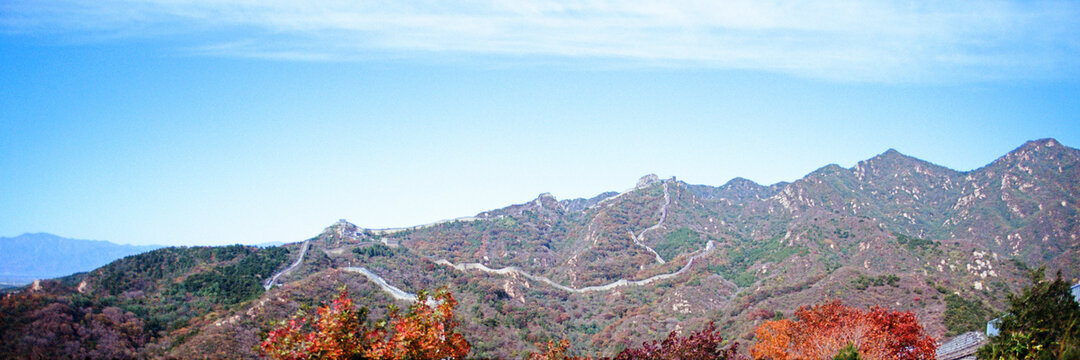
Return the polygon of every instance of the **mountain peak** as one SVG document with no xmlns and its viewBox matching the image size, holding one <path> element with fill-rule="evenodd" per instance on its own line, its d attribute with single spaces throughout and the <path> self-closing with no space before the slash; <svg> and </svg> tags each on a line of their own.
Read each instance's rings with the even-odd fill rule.
<svg viewBox="0 0 1080 360">
<path fill-rule="evenodd" d="M 1006 156 L 1023 154 L 1028 153 L 1036 153 L 1046 149 L 1057 148 L 1065 148 L 1059 142 L 1052 138 L 1045 138 L 1043 139 L 1033 140 L 1025 142 L 1024 144 L 1007 154 Z"/>
<path fill-rule="evenodd" d="M 882 153 L 860 163 L 866 163 L 875 167 L 890 166 L 903 166 L 910 165 L 913 163 L 924 163 L 930 165 L 927 162 L 904 154 L 893 148 L 890 148 Z"/>
<path fill-rule="evenodd" d="M 889 148 L 884 152 L 874 157 L 873 159 L 897 159 L 910 158 L 897 150 L 893 148 Z"/>
<path fill-rule="evenodd" d="M 737 201 L 745 201 L 749 199 L 759 199 L 766 198 L 773 195 L 776 190 L 771 187 L 764 186 L 753 181 L 742 177 L 736 177 L 719 187 L 719 196 L 725 198 Z"/>
<path fill-rule="evenodd" d="M 340 219 L 329 227 L 327 227 L 319 237 L 328 240 L 336 240 L 357 241 L 365 236 L 362 229 L 344 219 Z"/>
<path fill-rule="evenodd" d="M 851 173 L 851 170 L 842 167 L 842 166 L 835 164 L 829 164 L 815 170 L 807 175 L 804 179 L 808 180 L 813 179 L 813 181 L 817 181 L 821 179 L 826 177 L 830 177 L 840 175 L 847 175 Z"/>
<path fill-rule="evenodd" d="M 1063 145 L 1053 138 L 1043 138 L 1045 139 L 1032 140 L 1027 142 L 996 160 L 986 168 L 994 168 L 998 166 L 1019 166 L 1028 167 L 1034 163 L 1057 164 L 1051 167 L 1062 165 L 1062 161 L 1074 161 L 1080 157 L 1080 150 L 1074 149 Z"/>
<path fill-rule="evenodd" d="M 544 211 L 559 210 L 563 209 L 563 205 L 559 202 L 557 198 L 551 194 L 546 192 L 539 195 L 534 201 L 534 203 L 538 211 Z"/>
<path fill-rule="evenodd" d="M 1059 142 L 1052 138 L 1045 138 L 1041 139 L 1027 141 L 1025 144 L 1021 145 L 1019 149 L 1032 149 L 1036 150 L 1042 147 L 1046 147 L 1048 148 L 1061 145 Z"/>
<path fill-rule="evenodd" d="M 740 187 L 752 187 L 754 188 L 765 187 L 751 180 L 741 177 L 735 177 L 730 180 L 721 187 L 729 187 L 733 188 Z"/>
</svg>

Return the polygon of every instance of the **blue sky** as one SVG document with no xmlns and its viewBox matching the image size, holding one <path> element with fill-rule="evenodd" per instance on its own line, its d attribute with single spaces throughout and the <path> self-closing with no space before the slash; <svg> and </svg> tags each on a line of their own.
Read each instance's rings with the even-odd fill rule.
<svg viewBox="0 0 1080 360">
<path fill-rule="evenodd" d="M 720 185 L 738 175 L 764 184 L 794 180 L 830 162 L 847 167 L 890 148 L 961 171 L 979 167 L 1031 139 L 1053 137 L 1071 147 L 1080 146 L 1080 6 L 1075 1 L 814 2 L 727 2 L 669 1 L 660 5 L 618 1 L 444 2 L 234 1 L 166 0 L 33 1 L 11 0 L 0 7 L 0 237 L 43 231 L 71 237 L 140 244 L 218 244 L 298 241 L 314 235 L 341 217 L 371 229 L 421 224 L 527 201 L 546 191 L 563 200 L 625 189 L 648 172 L 700 184 Z"/>
</svg>

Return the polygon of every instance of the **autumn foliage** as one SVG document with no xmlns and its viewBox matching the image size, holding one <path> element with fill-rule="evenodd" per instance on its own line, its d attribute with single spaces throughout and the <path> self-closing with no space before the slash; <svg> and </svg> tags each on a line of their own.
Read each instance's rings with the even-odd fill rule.
<svg viewBox="0 0 1080 360">
<path fill-rule="evenodd" d="M 342 291 L 331 304 L 318 308 L 313 318 L 300 313 L 271 331 L 261 346 L 264 354 L 275 359 L 297 360 L 316 359 L 463 359 L 471 347 L 461 334 L 456 332 L 457 323 L 453 318 L 453 310 L 457 303 L 448 291 L 440 291 L 432 300 L 423 291 L 405 315 L 391 308 L 388 320 L 373 328 L 364 325 L 366 310 L 356 310 L 346 291 Z M 756 344 L 749 350 L 754 359 L 776 360 L 832 359 L 842 355 L 846 358 L 872 360 L 933 360 L 936 344 L 924 331 L 911 312 L 898 312 L 879 307 L 864 311 L 835 301 L 795 310 L 796 320 L 765 321 L 756 331 Z M 670 359 L 693 360 L 746 358 L 736 353 L 737 343 L 725 348 L 718 329 L 711 323 L 700 331 L 682 335 L 672 332 L 664 340 L 643 343 L 640 347 L 626 349 L 615 355 L 614 360 L 653 360 Z M 528 360 L 584 360 L 590 357 L 573 357 L 568 354 L 569 341 L 561 340 L 536 345 L 542 351 L 529 355 Z"/>
<path fill-rule="evenodd" d="M 736 352 L 738 344 L 736 343 L 726 349 L 722 347 L 723 339 L 715 325 L 711 322 L 700 331 L 683 336 L 678 336 L 673 330 L 664 341 L 654 341 L 642 344 L 639 348 L 626 349 L 615 356 L 614 360 L 700 360 L 715 359 L 726 360 L 739 358 Z"/>
<path fill-rule="evenodd" d="M 144 330 L 144 323 L 133 313 L 112 305 L 101 308 L 74 305 L 48 294 L 25 292 L 20 294 L 7 294 L 0 297 L 0 336 L 0 359 L 134 359 L 146 357 L 138 351 L 147 343 L 148 335 Z"/>
<path fill-rule="evenodd" d="M 458 322 L 453 320 L 453 309 L 458 304 L 448 291 L 442 291 L 435 298 L 435 307 L 429 306 L 425 292 L 419 292 L 418 299 L 406 316 L 399 316 L 396 311 L 392 312 L 389 329 L 375 329 L 370 335 L 375 339 L 367 356 L 373 359 L 414 359 L 418 360 L 435 359 L 462 359 L 468 353 L 470 346 L 460 333 L 454 332 Z"/>
<path fill-rule="evenodd" d="M 363 324 L 367 313 L 363 310 L 355 310 L 352 302 L 344 288 L 330 305 L 320 307 L 313 319 L 301 313 L 271 331 L 261 345 L 262 351 L 271 358 L 285 360 L 330 359 L 414 359 L 418 360 L 435 359 L 463 359 L 470 349 L 469 345 L 462 335 L 454 330 L 458 324 L 453 318 L 453 308 L 458 304 L 448 291 L 441 291 L 431 300 L 423 290 L 418 295 L 418 299 L 404 316 L 394 309 L 382 326 L 370 329 Z"/>
<path fill-rule="evenodd" d="M 543 351 L 539 353 L 533 353 L 528 356 L 527 360 L 589 360 L 589 357 L 579 357 L 569 356 L 568 354 L 569 340 L 563 339 L 559 342 L 549 341 L 545 344 L 539 343 L 535 345 Z"/>
<path fill-rule="evenodd" d="M 624 349 L 615 356 L 614 360 L 734 360 L 746 357 L 737 354 L 737 342 L 727 348 L 722 347 L 723 339 L 713 323 L 709 323 L 705 328 L 697 332 L 682 336 L 673 331 L 662 341 L 655 341 L 643 343 L 641 347 Z M 587 360 L 592 358 L 586 357 L 572 357 L 567 355 L 568 341 L 564 339 L 559 342 L 550 341 L 546 344 L 536 344 L 539 348 L 544 349 L 543 352 L 531 354 L 527 359 L 532 360 Z M 600 360 L 612 360 L 611 358 L 600 358 Z"/>
<path fill-rule="evenodd" d="M 934 340 L 926 334 L 912 312 L 898 312 L 880 307 L 874 307 L 867 311 L 842 305 L 838 300 L 809 307 L 802 307 L 795 311 L 797 321 L 788 320 L 766 321 L 755 332 L 756 343 L 750 350 L 753 359 L 783 360 L 830 359 L 836 356 L 847 346 L 853 346 L 861 359 L 870 360 L 882 359 L 899 360 L 934 359 L 936 347 Z"/>
</svg>

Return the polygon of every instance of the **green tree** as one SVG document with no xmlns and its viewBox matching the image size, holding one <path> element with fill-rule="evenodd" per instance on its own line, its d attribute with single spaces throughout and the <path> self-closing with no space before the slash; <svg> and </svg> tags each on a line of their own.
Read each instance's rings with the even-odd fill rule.
<svg viewBox="0 0 1080 360">
<path fill-rule="evenodd" d="M 978 350 L 977 357 L 981 359 L 1080 359 L 1080 306 L 1072 296 L 1069 284 L 1062 280 L 1060 270 L 1053 281 L 1045 280 L 1044 267 L 1034 271 L 1030 275 L 1033 285 L 1018 296 L 1010 294 L 1008 311 L 1000 318 L 999 335 L 990 338 L 989 343 Z"/>
<path fill-rule="evenodd" d="M 992 317 L 992 311 L 981 303 L 978 299 L 974 299 L 968 300 L 954 293 L 950 293 L 945 298 L 946 306 L 946 310 L 944 314 L 943 321 L 948 331 L 945 336 L 957 335 L 965 332 L 982 329 L 986 326 L 986 321 Z"/>
<path fill-rule="evenodd" d="M 861 360 L 858 350 L 853 343 L 849 343 L 846 347 L 842 348 L 837 355 L 833 357 L 833 360 Z"/>
</svg>

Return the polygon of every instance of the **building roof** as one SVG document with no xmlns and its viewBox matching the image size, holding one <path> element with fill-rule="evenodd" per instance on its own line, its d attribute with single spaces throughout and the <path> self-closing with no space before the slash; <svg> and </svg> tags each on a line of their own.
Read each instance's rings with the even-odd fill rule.
<svg viewBox="0 0 1080 360">
<path fill-rule="evenodd" d="M 937 360 L 953 360 L 969 358 L 974 359 L 974 354 L 979 347 L 986 343 L 987 337 L 981 332 L 977 331 L 973 331 L 959 335 L 940 345 L 936 353 Z"/>
</svg>

